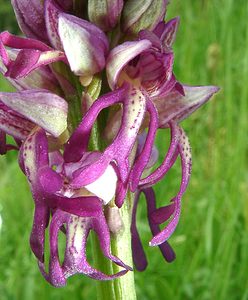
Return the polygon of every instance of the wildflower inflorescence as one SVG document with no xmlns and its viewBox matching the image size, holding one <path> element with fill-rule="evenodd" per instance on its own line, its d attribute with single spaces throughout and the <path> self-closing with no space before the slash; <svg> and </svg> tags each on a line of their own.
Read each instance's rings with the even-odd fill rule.
<svg viewBox="0 0 248 300">
<path fill-rule="evenodd" d="M 174 260 L 175 254 L 167 241 L 178 224 L 181 208 L 181 200 L 189 182 L 191 170 L 191 154 L 189 140 L 179 123 L 206 102 L 219 89 L 214 86 L 186 86 L 177 80 L 173 71 L 174 56 L 172 48 L 180 18 L 164 21 L 168 0 L 145 1 L 97 0 L 89 1 L 82 11 L 76 10 L 75 1 L 47 0 L 11 0 L 20 27 L 25 37 L 14 36 L 8 32 L 0 32 L 0 71 L 18 91 L 11 93 L 0 93 L 0 150 L 2 155 L 11 150 L 19 150 L 19 165 L 29 182 L 35 205 L 33 226 L 30 238 L 31 249 L 37 258 L 41 272 L 48 281 L 55 286 L 64 286 L 68 277 L 76 273 L 82 273 L 95 279 L 109 280 L 123 275 L 133 269 L 111 253 L 111 237 L 122 230 L 122 222 L 119 210 L 125 202 L 127 193 L 133 193 L 131 232 L 133 257 L 136 268 L 143 271 L 147 263 L 136 225 L 136 213 L 140 195 L 145 194 L 148 219 L 152 235 L 150 246 L 159 246 L 163 255 L 168 262 Z M 153 186 L 163 179 L 179 157 L 181 162 L 182 176 L 179 191 L 165 206 L 157 208 Z M 103 254 L 111 261 L 124 269 L 112 275 L 102 273 L 87 262 L 86 245 L 90 230 L 97 234 Z M 158 151 L 155 145 L 155 136 L 160 127 L 171 131 L 170 145 L 161 165 L 154 169 L 158 156 Z M 58 236 L 60 231 L 66 235 L 66 245 L 63 263 L 58 256 Z M 49 227 L 50 269 L 45 268 L 45 233 Z M 6 144 L 6 134 L 13 137 L 16 144 Z M 159 225 L 167 222 L 161 231 Z"/>
</svg>

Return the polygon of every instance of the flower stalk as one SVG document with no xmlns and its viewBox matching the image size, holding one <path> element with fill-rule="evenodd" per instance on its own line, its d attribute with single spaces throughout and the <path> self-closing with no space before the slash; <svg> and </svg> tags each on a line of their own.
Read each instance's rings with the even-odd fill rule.
<svg viewBox="0 0 248 300">
<path fill-rule="evenodd" d="M 118 257 L 131 267 L 133 267 L 131 240 L 131 219 L 134 194 L 128 191 L 126 198 L 122 207 L 119 210 L 113 200 L 107 209 L 117 209 L 119 213 L 118 217 L 120 218 L 122 224 L 121 228 L 114 233 L 111 233 L 111 250 L 112 254 Z M 96 281 L 97 295 L 97 299 L 100 300 L 126 300 L 124 299 L 136 300 L 136 295 L 134 277 L 134 272 L 128 272 L 127 274 L 113 280 L 105 281 Z M 122 269 L 121 268 L 105 258 L 102 253 L 97 236 L 94 233 L 91 240 L 94 251 L 93 252 L 93 258 L 96 268 L 107 274 L 118 273 Z M 91 132 L 90 145 L 91 150 L 96 151 L 102 151 L 103 149 L 99 133 L 102 131 L 100 127 L 101 121 L 100 119 L 93 127 Z M 99 96 L 101 88 L 101 80 L 95 76 L 87 90 L 88 93 L 93 103 Z M 105 211 L 105 215 L 109 212 Z"/>
</svg>

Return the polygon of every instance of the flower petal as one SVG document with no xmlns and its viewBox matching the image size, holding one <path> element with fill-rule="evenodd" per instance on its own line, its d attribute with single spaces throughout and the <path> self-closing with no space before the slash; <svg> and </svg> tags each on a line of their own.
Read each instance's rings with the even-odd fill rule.
<svg viewBox="0 0 248 300">
<path fill-rule="evenodd" d="M 142 150 L 135 162 L 130 175 L 130 189 L 134 192 L 137 188 L 142 174 L 144 170 L 148 164 L 150 160 L 153 148 L 153 146 L 156 134 L 158 127 L 158 115 L 156 109 L 151 101 L 148 98 L 147 105 L 147 110 L 150 114 L 150 121 L 149 128 L 146 140 L 144 146 Z"/>
<path fill-rule="evenodd" d="M 151 43 L 150 41 L 144 39 L 139 41 L 126 42 L 114 48 L 110 53 L 107 60 L 106 70 L 107 74 L 108 82 L 112 90 L 117 86 L 118 78 L 122 70 L 128 63 L 129 62 L 141 53 L 146 50 L 150 48 L 152 44 Z"/>
<path fill-rule="evenodd" d="M 214 94 L 218 92 L 219 88 L 214 86 L 200 86 L 192 87 L 183 85 L 185 96 L 184 96 L 179 92 L 175 89 L 163 98 L 154 98 L 153 101 L 156 106 L 159 113 L 160 123 L 160 127 L 165 128 L 163 127 L 168 127 L 168 121 L 173 120 L 179 122 L 187 117 L 211 98 Z"/>
<path fill-rule="evenodd" d="M 183 193 L 184 193 L 189 182 L 191 171 L 191 153 L 189 141 L 186 135 L 182 129 L 181 128 L 181 132 L 180 139 L 178 145 L 178 150 L 181 158 L 182 172 L 182 176 L 180 188 L 178 193 L 174 199 L 171 199 L 175 206 L 175 209 L 172 217 L 168 224 L 161 232 L 154 236 L 152 240 L 150 241 L 150 245 L 153 246 L 159 245 L 165 242 L 172 234 L 176 228 L 177 224 L 178 224 L 181 210 L 181 200 Z"/>
<path fill-rule="evenodd" d="M 110 253 L 110 236 L 103 213 L 97 218 L 80 218 L 57 210 L 53 216 L 50 228 L 50 255 L 49 274 L 45 272 L 44 264 L 39 264 L 43 275 L 53 286 L 62 286 L 66 284 L 66 279 L 71 276 L 77 273 L 81 273 L 94 279 L 103 280 L 110 280 L 116 278 L 125 274 L 130 268 L 117 258 Z M 86 257 L 86 246 L 87 240 L 90 230 L 94 230 L 98 236 L 100 241 L 100 245 L 105 256 L 117 264 L 125 268 L 126 269 L 112 275 L 107 275 L 90 266 Z M 58 249 L 58 233 L 63 224 L 66 224 L 66 247 L 64 261 L 61 266 L 60 263 Z"/>
<path fill-rule="evenodd" d="M 43 1 L 37 0 L 11 0 L 11 1 L 19 26 L 24 34 L 29 37 L 46 42 L 48 41 L 44 18 L 44 12 Z"/>
<path fill-rule="evenodd" d="M 156 209 L 155 194 L 152 188 L 150 188 L 142 190 L 145 195 L 146 200 L 147 204 L 147 214 L 150 228 L 153 235 L 155 236 L 160 233 L 160 229 L 158 225 L 153 223 L 151 218 L 150 217 L 152 214 Z M 175 258 L 175 254 L 173 250 L 167 241 L 162 242 L 164 243 L 159 244 L 159 247 L 162 254 L 167 262 L 172 262 Z"/>
<path fill-rule="evenodd" d="M 99 28 L 92 24 L 84 20 L 68 14 L 61 13 L 59 14 L 58 29 L 60 37 L 64 50 L 69 62 L 72 71 L 77 75 L 92 75 L 99 72 L 104 68 L 105 64 L 105 58 L 107 54 L 108 48 L 108 41 L 106 36 Z"/>
<path fill-rule="evenodd" d="M 172 46 L 174 42 L 176 35 L 180 19 L 178 17 L 172 19 L 166 23 L 164 22 L 160 22 L 153 31 L 153 33 L 157 35 L 163 45 L 164 49 L 170 49 Z"/>
<path fill-rule="evenodd" d="M 30 90 L 13 93 L 0 93 L 0 100 L 7 106 L 11 109 L 40 126 L 50 133 L 56 137 L 63 133 L 67 127 L 67 104 L 65 100 L 54 94 L 52 94 L 46 91 L 36 90 Z"/>
<path fill-rule="evenodd" d="M 32 130 L 34 128 L 35 124 L 24 118 L 18 113 L 11 109 L 0 101 L 0 129 L 6 133 L 20 140 L 24 140 Z"/>
<path fill-rule="evenodd" d="M 28 75 L 32 71 L 39 67 L 49 64 L 56 61 L 61 61 L 67 62 L 63 52 L 55 50 L 49 47 L 45 44 L 37 40 L 19 37 L 13 35 L 7 32 L 2 32 L 0 35 L 0 54 L 3 61 L 7 69 L 5 76 L 11 77 L 15 79 Z M 10 47 L 16 49 L 21 49 L 18 53 L 16 57 L 13 61 L 8 56 L 8 51 L 2 48 L 4 46 Z"/>
</svg>

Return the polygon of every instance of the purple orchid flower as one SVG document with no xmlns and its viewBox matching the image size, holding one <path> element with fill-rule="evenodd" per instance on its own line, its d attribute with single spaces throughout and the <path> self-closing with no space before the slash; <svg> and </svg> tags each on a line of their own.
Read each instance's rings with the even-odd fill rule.
<svg viewBox="0 0 248 300">
<path fill-rule="evenodd" d="M 82 273 L 95 279 L 104 280 L 110 280 L 125 274 L 131 268 L 126 265 L 119 259 L 110 253 L 110 235 L 108 227 L 103 211 L 103 205 L 113 198 L 115 191 L 111 187 L 106 189 L 106 179 L 103 175 L 90 185 L 86 185 L 76 189 L 72 189 L 70 183 L 73 174 L 78 168 L 82 167 L 87 168 L 93 159 L 94 161 L 99 154 L 94 152 L 85 154 L 83 158 L 77 163 L 66 163 L 61 153 L 58 151 L 48 153 L 48 141 L 44 130 L 36 128 L 31 133 L 25 141 L 22 146 L 20 154 L 20 165 L 29 180 L 35 203 L 35 210 L 33 227 L 30 239 L 31 247 L 38 260 L 41 272 L 48 281 L 55 286 L 61 286 L 66 284 L 66 279 L 76 273 Z M 125 269 L 113 275 L 107 275 L 91 267 L 87 261 L 86 256 L 86 246 L 87 240 L 90 230 L 95 231 L 98 236 L 103 253 L 107 258 Z M 45 231 L 49 224 L 49 216 L 52 212 L 52 218 L 50 224 L 50 256 L 49 271 L 45 271 L 44 255 Z M 65 228 L 66 238 L 66 247 L 64 261 L 61 266 L 58 254 L 58 233 Z M 108 178 L 108 183 L 111 177 L 114 185 L 116 181 L 115 173 L 111 167 L 104 173 Z"/>
<path fill-rule="evenodd" d="M 138 187 L 141 176 L 149 159 L 157 127 L 168 127 L 169 121 L 179 121 L 185 118 L 208 100 L 212 95 L 218 91 L 218 88 L 213 86 L 191 87 L 181 85 L 176 79 L 173 73 L 173 54 L 171 47 L 174 41 L 179 20 L 180 19 L 176 18 L 166 23 L 160 22 L 153 31 L 143 30 L 139 33 L 139 41 L 126 42 L 114 48 L 110 53 L 108 58 L 106 67 L 108 80 L 110 86 L 113 90 L 124 82 L 129 82 L 130 85 L 134 86 L 145 99 L 154 105 L 159 114 L 158 124 L 156 129 L 149 131 L 142 155 L 136 160 L 130 176 L 130 185 L 131 191 L 135 191 Z M 110 120 L 109 127 L 113 123 Z M 119 118 L 115 116 L 114 121 Z"/>
</svg>

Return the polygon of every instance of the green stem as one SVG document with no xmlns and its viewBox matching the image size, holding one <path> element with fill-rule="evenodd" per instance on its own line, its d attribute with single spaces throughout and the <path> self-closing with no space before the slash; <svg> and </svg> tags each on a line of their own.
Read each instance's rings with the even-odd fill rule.
<svg viewBox="0 0 248 300">
<path fill-rule="evenodd" d="M 130 230 L 131 222 L 131 214 L 133 199 L 133 193 L 129 192 L 121 209 L 119 209 L 120 215 L 122 219 L 123 225 L 123 231 L 113 236 L 111 242 L 112 253 L 118 257 L 124 262 L 129 265 L 133 267 L 132 255 L 131 242 L 131 234 Z M 136 300 L 136 295 L 134 277 L 134 272 L 129 271 L 126 275 L 116 279 L 113 281 L 115 298 L 114 299 L 122 300 L 126 299 L 131 300 Z M 117 265 L 113 265 L 114 272 L 121 270 Z"/>
<path fill-rule="evenodd" d="M 129 266 L 133 266 L 132 258 L 131 239 L 130 229 L 131 221 L 131 212 L 133 200 L 133 194 L 129 193 L 121 209 L 119 209 L 120 214 L 123 224 L 123 229 L 119 233 L 111 235 L 111 247 L 112 253 L 118 257 Z M 134 272 L 130 271 L 123 276 L 111 281 L 97 281 L 97 300 L 136 300 L 136 295 L 134 277 Z M 100 248 L 96 235 L 94 235 L 92 240 L 94 248 L 93 258 L 96 265 L 100 270 L 108 274 L 116 273 L 120 271 L 122 268 L 108 260 L 104 257 Z"/>
</svg>

